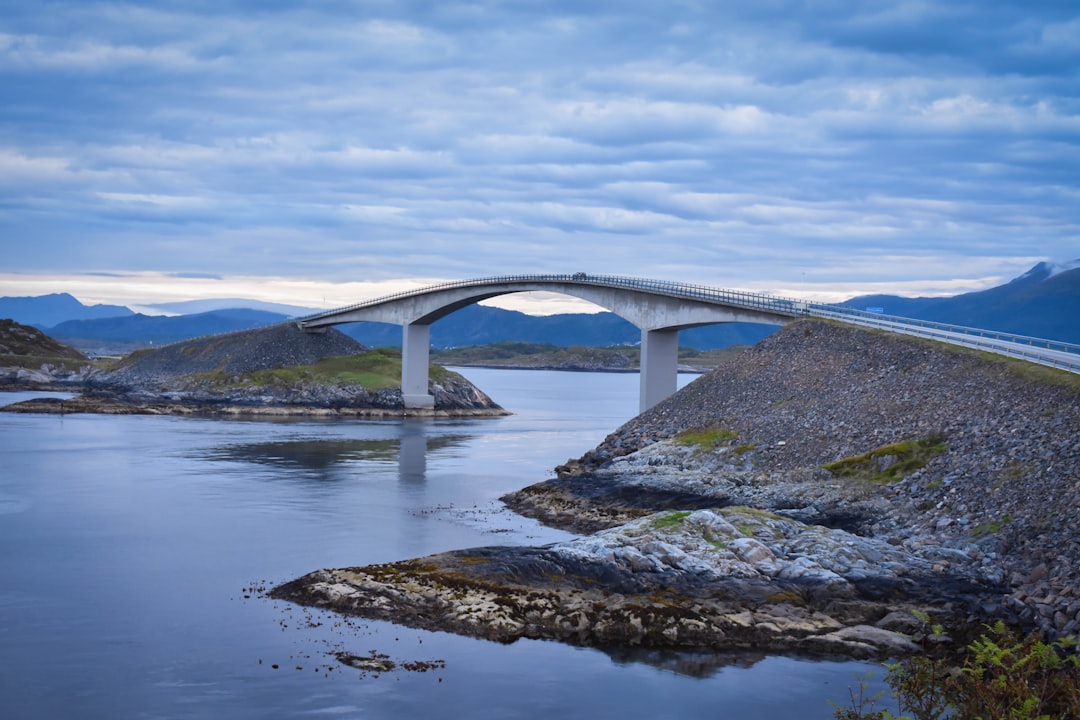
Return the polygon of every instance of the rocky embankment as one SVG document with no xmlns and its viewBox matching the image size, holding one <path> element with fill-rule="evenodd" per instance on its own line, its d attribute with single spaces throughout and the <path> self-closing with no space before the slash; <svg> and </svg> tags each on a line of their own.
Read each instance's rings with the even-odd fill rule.
<svg viewBox="0 0 1080 720">
<path fill-rule="evenodd" d="M 823 652 L 862 656 L 903 654 L 920 631 L 915 610 L 945 623 L 959 636 L 997 617 L 1056 637 L 1080 631 L 1080 392 L 1077 378 L 1021 363 L 831 323 L 804 321 L 784 329 L 620 428 L 596 449 L 558 469 L 558 477 L 503 498 L 510 507 L 554 525 L 590 535 L 544 548 L 480 548 L 380 566 L 315 572 L 274 591 L 279 597 L 353 613 L 502 640 L 525 636 L 601 645 L 614 643 Z"/>
<path fill-rule="evenodd" d="M 8 319 L 0 319 L 0 388 L 9 390 L 24 389 L 67 389 L 82 382 L 96 371 L 92 363 L 79 351 L 57 341 L 33 327 L 20 324 Z"/>
<path fill-rule="evenodd" d="M 918 649 L 913 639 L 922 629 L 915 612 L 926 612 L 959 628 L 971 624 L 970 604 L 988 590 L 974 578 L 941 574 L 933 565 L 883 541 L 870 540 L 748 508 L 658 513 L 596 534 L 542 548 L 489 547 L 453 552 L 392 564 L 316 572 L 273 590 L 275 597 L 434 630 L 446 630 L 508 643 L 524 636 L 604 647 L 621 646 L 746 650 L 867 657 L 904 655 Z"/>
<path fill-rule="evenodd" d="M 86 378 L 81 396 L 64 401 L 45 399 L 20 403 L 4 408 L 13 412 L 92 412 L 122 414 L 318 415 L 323 416 L 405 414 L 504 414 L 490 398 L 460 375 L 448 372 L 434 373 L 429 388 L 435 399 L 434 411 L 405 411 L 400 387 L 367 386 L 357 378 L 363 375 L 400 377 L 400 361 L 377 351 L 370 351 L 344 334 L 332 329 L 317 333 L 306 333 L 290 322 L 269 327 L 196 339 L 150 350 L 136 351 L 112 368 Z M 333 368 L 322 368 L 321 362 L 355 357 L 356 363 L 340 362 Z"/>
</svg>

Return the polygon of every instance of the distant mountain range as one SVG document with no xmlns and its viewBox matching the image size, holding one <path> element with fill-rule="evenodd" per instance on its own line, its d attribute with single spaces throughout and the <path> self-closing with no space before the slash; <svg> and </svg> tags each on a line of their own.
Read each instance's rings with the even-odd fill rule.
<svg viewBox="0 0 1080 720">
<path fill-rule="evenodd" d="M 251 329 L 278 323 L 288 317 L 282 314 L 244 308 L 237 308 L 188 315 L 170 316 L 151 316 L 137 313 L 97 319 L 79 319 L 62 322 L 50 328 L 43 328 L 50 336 L 81 349 L 99 349 L 113 347 L 128 349 L 150 345 L 158 345 L 231 331 Z"/>
<path fill-rule="evenodd" d="M 303 308 L 236 299 L 163 304 L 154 308 L 183 314 L 172 316 L 148 316 L 122 306 L 104 305 L 86 306 L 67 293 L 33 297 L 0 297 L 0 317 L 41 328 L 52 337 L 85 350 L 130 349 L 179 341 L 206 335 L 265 326 L 315 311 Z M 860 309 L 872 308 L 895 315 L 1080 343 L 1080 259 L 1066 264 L 1041 263 L 1011 282 L 988 290 L 941 298 L 909 298 L 887 295 L 859 296 L 841 304 Z M 473 304 L 433 324 L 431 338 L 436 349 L 503 342 L 548 343 L 563 347 L 579 345 L 598 347 L 639 343 L 640 331 L 627 321 L 610 312 L 540 316 Z M 744 323 L 734 323 L 689 329 L 680 333 L 680 345 L 706 351 L 738 344 L 754 344 L 776 330 L 776 326 Z M 344 332 L 367 346 L 401 346 L 401 327 L 383 323 L 358 323 L 339 327 Z"/>
<path fill-rule="evenodd" d="M 114 305 L 85 305 L 67 292 L 49 295 L 29 297 L 0 297 L 0 318 L 10 318 L 21 324 L 34 326 L 40 329 L 47 329 L 67 320 L 90 320 L 134 315 L 133 311 L 127 307 Z"/>
<path fill-rule="evenodd" d="M 1064 264 L 1040 263 L 1024 274 L 1003 285 L 981 291 L 941 298 L 910 298 L 888 295 L 869 295 L 854 298 L 841 304 L 860 309 L 876 308 L 887 314 L 1075 343 L 1080 343 L 1080 259 Z"/>
<path fill-rule="evenodd" d="M 437 322 L 432 327 L 431 340 L 436 349 L 512 341 L 570 346 L 574 345 L 605 346 L 632 344 L 640 342 L 640 331 L 627 321 L 612 313 L 554 315 L 542 317 L 473 304 Z M 110 318 L 69 320 L 50 327 L 35 325 L 56 339 L 91 352 L 125 351 L 149 345 L 159 345 L 208 335 L 255 328 L 286 321 L 289 315 L 245 308 L 235 308 L 177 316 L 151 316 L 135 313 Z M 681 344 L 703 350 L 755 343 L 775 331 L 776 326 L 735 323 L 687 330 L 681 336 Z M 402 332 L 400 326 L 382 323 L 357 323 L 339 327 L 344 333 L 370 347 L 400 347 Z M 0 316 L 4 311 L 4 299 L 0 299 Z"/>
</svg>

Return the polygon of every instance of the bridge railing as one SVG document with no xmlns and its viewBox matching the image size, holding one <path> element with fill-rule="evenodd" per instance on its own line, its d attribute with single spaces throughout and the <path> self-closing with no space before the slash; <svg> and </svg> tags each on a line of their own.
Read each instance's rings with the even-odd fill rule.
<svg viewBox="0 0 1080 720">
<path fill-rule="evenodd" d="M 1061 341 L 971 327 L 864 311 L 837 305 L 809 303 L 808 313 L 812 315 L 826 313 L 835 318 L 843 317 L 857 319 L 870 324 L 901 324 L 908 327 L 924 328 L 929 330 L 1009 343 L 1076 355 L 1080 358 L 1080 345 Z"/>
<path fill-rule="evenodd" d="M 412 290 L 398 292 L 358 303 L 298 318 L 302 322 L 328 317 L 438 291 L 511 283 L 586 283 L 592 286 L 602 286 L 615 288 L 644 290 L 673 297 L 719 302 L 791 316 L 806 314 L 808 302 L 800 300 L 670 281 L 654 280 L 612 275 L 546 274 L 529 274 L 499 276 L 469 280 L 451 281 Z"/>
<path fill-rule="evenodd" d="M 590 276 L 586 280 L 591 284 L 621 288 L 638 289 L 673 297 L 699 300 L 707 302 L 720 302 L 745 308 L 763 310 L 771 313 L 795 317 L 806 313 L 808 304 L 806 301 L 743 291 L 729 290 L 700 285 L 660 280 L 653 280 L 615 276 Z"/>
<path fill-rule="evenodd" d="M 1026 360 L 1080 374 L 1080 346 L 1068 343 L 952 325 L 919 321 L 901 317 L 856 311 L 836 306 L 819 305 L 810 307 L 810 314 L 815 317 L 838 320 L 944 342 Z"/>
</svg>

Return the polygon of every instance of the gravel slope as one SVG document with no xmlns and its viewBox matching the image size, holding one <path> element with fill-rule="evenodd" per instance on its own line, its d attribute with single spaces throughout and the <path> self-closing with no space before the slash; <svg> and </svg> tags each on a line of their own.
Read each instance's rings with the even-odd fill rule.
<svg viewBox="0 0 1080 720">
<path fill-rule="evenodd" d="M 912 549 L 936 547 L 940 553 L 953 549 L 958 561 L 977 563 L 1012 586 L 1002 610 L 1020 621 L 1038 623 L 1051 634 L 1080 633 L 1080 383 L 1075 376 L 929 342 L 819 321 L 801 321 L 785 328 L 618 429 L 592 452 L 559 468 L 564 477 L 587 475 L 617 458 L 691 428 L 722 427 L 738 433 L 738 442 L 753 447 L 746 459 L 758 477 L 799 477 L 806 487 L 824 488 L 832 479 L 821 465 L 865 453 L 890 443 L 933 436 L 943 437 L 947 450 L 916 471 L 878 492 L 875 513 L 865 513 L 859 533 L 891 539 Z M 768 492 L 759 489 L 759 504 L 769 506 Z"/>
</svg>

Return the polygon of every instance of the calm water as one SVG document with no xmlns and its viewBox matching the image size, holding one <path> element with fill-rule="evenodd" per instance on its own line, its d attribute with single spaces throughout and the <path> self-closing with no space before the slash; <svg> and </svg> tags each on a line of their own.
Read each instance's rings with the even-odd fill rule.
<svg viewBox="0 0 1080 720">
<path fill-rule="evenodd" d="M 876 666 L 769 658 L 753 662 L 709 654 L 653 655 L 605 652 L 534 640 L 504 645 L 367 621 L 349 621 L 259 597 L 246 589 L 271 586 L 315 569 L 389 561 L 477 545 L 546 543 L 570 537 L 500 510 L 499 495 L 551 476 L 552 467 L 587 450 L 636 412 L 637 375 L 468 370 L 465 374 L 516 415 L 498 419 L 439 421 L 249 421 L 156 417 L 0 415 L 0 714 L 1 718 L 281 718 L 319 716 L 390 718 L 829 718 L 828 698 L 843 703 L 855 677 Z M 329 653 L 384 654 L 399 663 L 443 660 L 445 668 L 366 675 L 338 664 Z"/>
</svg>

